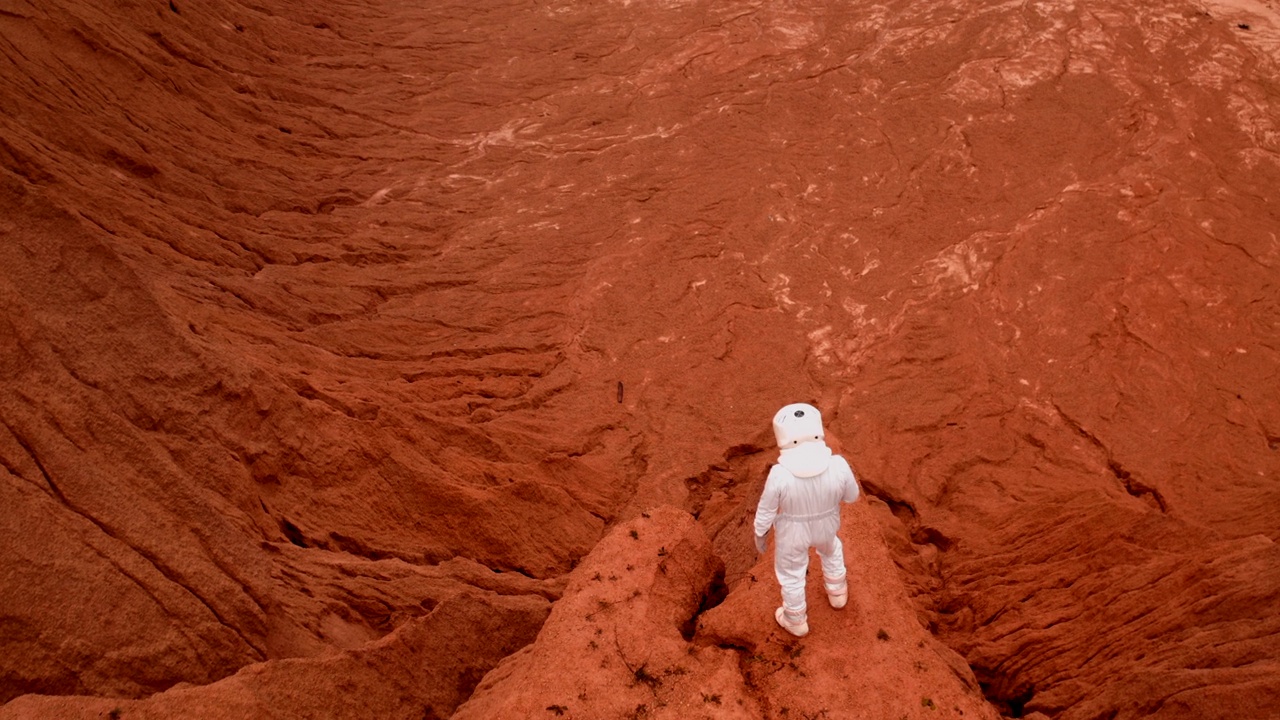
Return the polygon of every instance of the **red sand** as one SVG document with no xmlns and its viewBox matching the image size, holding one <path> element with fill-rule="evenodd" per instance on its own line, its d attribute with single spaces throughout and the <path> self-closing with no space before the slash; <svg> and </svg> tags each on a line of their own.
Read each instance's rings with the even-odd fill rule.
<svg viewBox="0 0 1280 720">
<path fill-rule="evenodd" d="M 167 2 L 7 1 L 0 4 L 0 694 L 0 717 L 406 717 L 709 717 L 1262 717 L 1280 697 L 1280 206 L 1280 55 L 1274 5 L 1107 1 L 1089 4 L 602 1 L 589 3 Z M 846 611 L 815 606 L 811 636 L 796 642 L 772 624 L 777 584 L 750 546 L 748 523 L 772 454 L 768 417 L 790 401 L 817 402 L 863 482 L 867 501 L 844 512 L 853 590 Z"/>
</svg>

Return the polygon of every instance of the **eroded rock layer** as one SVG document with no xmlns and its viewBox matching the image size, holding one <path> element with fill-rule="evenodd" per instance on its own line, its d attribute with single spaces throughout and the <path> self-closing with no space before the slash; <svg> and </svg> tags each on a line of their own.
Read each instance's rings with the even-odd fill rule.
<svg viewBox="0 0 1280 720">
<path fill-rule="evenodd" d="M 321 683 L 325 672 L 384 674 L 379 663 L 438 662 L 427 675 L 458 682 L 406 691 L 403 707 L 447 716 L 500 658 L 535 637 L 551 600 L 593 601 L 572 571 L 612 526 L 667 504 L 695 514 L 705 538 L 689 568 L 724 568 L 728 607 L 751 611 L 653 650 L 689 653 L 708 694 L 751 712 L 855 712 L 828 662 L 794 663 L 767 616 L 768 569 L 750 551 L 747 523 L 771 456 L 767 419 L 783 402 L 816 401 L 865 484 L 868 553 L 889 547 L 906 590 L 864 595 L 871 608 L 813 641 L 811 657 L 838 658 L 841 631 L 863 657 L 880 657 L 867 619 L 914 615 L 946 648 L 920 638 L 920 667 L 946 678 L 954 708 L 980 689 L 1000 712 L 1061 717 L 1242 717 L 1280 695 L 1280 549 L 1280 274 L 1278 16 L 1268 4 L 1109 0 L 1069 3 L 595 2 L 124 2 L 105 8 L 73 0 L 0 3 L 0 702 L 26 694 L 102 696 L 87 703 L 26 697 L 0 712 L 111 711 L 114 699 L 145 699 L 126 712 L 187 712 L 232 687 L 249 715 L 284 699 L 272 683 Z M 462 658 L 444 658 L 416 639 L 450 616 L 476 622 L 494 607 L 514 619 Z M 694 685 L 652 685 L 633 673 L 648 660 L 627 647 L 625 706 L 682 707 Z M 913 697 L 909 711 L 886 695 L 856 712 L 927 717 L 943 708 Z M 533 677 L 517 655 L 492 677 Z M 825 704 L 804 706 L 787 693 L 811 685 Z M 394 706 L 395 677 L 370 696 Z"/>
</svg>

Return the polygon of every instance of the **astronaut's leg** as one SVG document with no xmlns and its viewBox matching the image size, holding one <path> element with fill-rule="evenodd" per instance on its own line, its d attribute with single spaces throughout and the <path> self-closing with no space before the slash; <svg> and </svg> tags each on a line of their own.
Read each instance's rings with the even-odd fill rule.
<svg viewBox="0 0 1280 720">
<path fill-rule="evenodd" d="M 843 608 L 847 603 L 848 592 L 847 573 L 844 561 L 842 544 L 838 536 L 833 536 L 830 541 L 814 545 L 819 555 L 823 571 L 824 585 L 831 607 L 838 609 Z"/>
<path fill-rule="evenodd" d="M 794 543 L 795 538 L 787 538 L 784 533 L 779 533 L 775 541 L 775 571 L 781 590 L 783 604 L 775 614 L 775 618 L 782 627 L 794 635 L 803 636 L 808 632 L 807 617 L 807 607 L 805 595 L 805 582 L 809 560 L 807 544 Z"/>
</svg>

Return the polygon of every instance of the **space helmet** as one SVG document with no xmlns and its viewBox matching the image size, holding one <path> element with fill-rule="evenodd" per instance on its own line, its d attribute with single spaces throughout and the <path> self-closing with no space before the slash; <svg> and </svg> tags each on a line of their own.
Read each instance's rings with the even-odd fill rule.
<svg viewBox="0 0 1280 720">
<path fill-rule="evenodd" d="M 795 403 L 784 406 L 773 417 L 773 428 L 780 452 L 779 463 L 798 478 L 817 476 L 827 469 L 832 453 L 825 443 L 825 434 L 820 413 L 817 408 L 805 403 Z"/>
</svg>

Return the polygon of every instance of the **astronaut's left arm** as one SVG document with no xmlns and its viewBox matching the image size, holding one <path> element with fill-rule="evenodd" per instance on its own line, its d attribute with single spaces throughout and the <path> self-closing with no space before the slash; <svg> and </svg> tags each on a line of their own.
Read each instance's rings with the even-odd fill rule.
<svg viewBox="0 0 1280 720">
<path fill-rule="evenodd" d="M 767 480 L 756 510 L 754 525 L 754 530 L 756 538 L 762 538 L 768 533 L 774 522 L 778 511 L 780 500 L 781 482 L 777 472 L 771 471 Z"/>
</svg>

